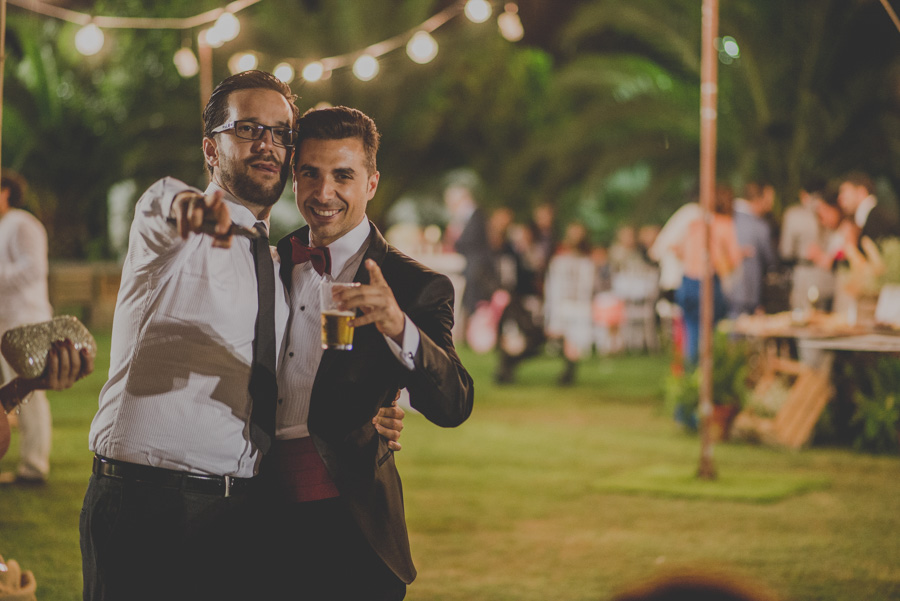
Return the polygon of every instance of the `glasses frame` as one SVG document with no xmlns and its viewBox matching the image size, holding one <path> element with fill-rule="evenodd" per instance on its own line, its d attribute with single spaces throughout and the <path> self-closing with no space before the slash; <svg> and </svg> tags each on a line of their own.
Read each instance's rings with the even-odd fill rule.
<svg viewBox="0 0 900 601">
<path fill-rule="evenodd" d="M 235 136 L 240 139 L 245 140 L 254 141 L 262 139 L 266 130 L 268 130 L 274 145 L 286 148 L 293 148 L 296 143 L 296 131 L 289 127 L 277 125 L 275 126 L 267 126 L 251 120 L 230 120 L 211 131 L 211 134 L 222 133 L 229 130 L 233 130 Z M 255 127 L 256 137 L 247 138 L 238 133 L 237 124 L 251 124 Z M 274 129 L 284 129 L 290 132 L 292 140 L 290 144 L 285 144 L 281 138 L 275 135 Z"/>
</svg>

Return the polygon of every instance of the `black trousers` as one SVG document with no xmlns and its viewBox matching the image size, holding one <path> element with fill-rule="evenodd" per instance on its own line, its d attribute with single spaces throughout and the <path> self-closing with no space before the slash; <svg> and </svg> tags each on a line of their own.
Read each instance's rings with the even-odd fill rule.
<svg viewBox="0 0 900 601">
<path fill-rule="evenodd" d="M 268 522 L 256 530 L 269 542 L 260 546 L 266 554 L 261 556 L 261 572 L 267 572 L 263 580 L 271 585 L 266 595 L 259 598 L 283 600 L 334 601 L 401 601 L 406 595 L 406 585 L 386 566 L 367 541 L 340 498 L 300 503 L 285 503 L 274 505 L 274 511 L 261 513 Z"/>
<path fill-rule="evenodd" d="M 254 585 L 246 568 L 250 497 L 249 493 L 226 497 L 190 492 L 144 483 L 92 475 L 81 512 L 80 525 L 85 601 L 204 600 L 253 599 Z"/>
</svg>

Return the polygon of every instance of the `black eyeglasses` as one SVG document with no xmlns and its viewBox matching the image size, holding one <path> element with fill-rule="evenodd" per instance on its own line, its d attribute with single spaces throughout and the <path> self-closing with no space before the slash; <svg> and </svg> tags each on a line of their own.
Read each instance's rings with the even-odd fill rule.
<svg viewBox="0 0 900 601">
<path fill-rule="evenodd" d="M 220 133 L 233 128 L 235 136 L 242 139 L 251 140 L 258 140 L 262 138 L 266 130 L 270 131 L 274 145 L 291 148 L 289 147 L 294 147 L 296 132 L 289 127 L 279 126 L 266 126 L 252 121 L 242 120 L 229 121 L 211 131 L 212 134 Z"/>
</svg>

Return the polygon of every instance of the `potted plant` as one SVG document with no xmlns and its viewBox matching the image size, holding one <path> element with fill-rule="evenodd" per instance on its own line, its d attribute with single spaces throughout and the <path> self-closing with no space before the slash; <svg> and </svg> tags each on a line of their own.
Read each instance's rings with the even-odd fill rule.
<svg viewBox="0 0 900 601">
<path fill-rule="evenodd" d="M 879 453 L 897 453 L 900 448 L 900 358 L 883 356 L 865 369 L 867 377 L 859 380 L 853 396 L 856 409 L 850 423 L 859 428 L 853 445 L 856 449 Z"/>
<path fill-rule="evenodd" d="M 724 440 L 728 438 L 733 420 L 743 407 L 749 395 L 748 379 L 749 373 L 749 349 L 746 341 L 730 338 L 726 333 L 716 332 L 713 341 L 713 366 L 712 389 L 713 413 L 710 419 L 714 438 L 718 440 Z M 696 431 L 699 424 L 698 413 L 700 382 L 700 370 L 695 368 L 679 376 L 670 376 L 666 388 L 666 405 L 672 412 L 676 420 L 685 425 L 690 431 Z"/>
</svg>

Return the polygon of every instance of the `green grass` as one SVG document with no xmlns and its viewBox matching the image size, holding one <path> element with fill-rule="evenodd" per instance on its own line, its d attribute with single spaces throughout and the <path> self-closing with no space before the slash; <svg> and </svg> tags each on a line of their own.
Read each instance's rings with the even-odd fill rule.
<svg viewBox="0 0 900 601">
<path fill-rule="evenodd" d="M 460 429 L 439 429 L 418 415 L 408 415 L 397 462 L 404 480 L 408 523 L 419 574 L 407 597 L 410 601 L 602 600 L 624 586 L 678 565 L 727 569 L 761 581 L 792 601 L 900 599 L 900 483 L 898 458 L 870 456 L 841 449 L 808 449 L 798 452 L 735 444 L 715 447 L 720 482 L 698 483 L 690 478 L 699 458 L 698 438 L 684 434 L 660 408 L 667 361 L 662 357 L 622 357 L 590 360 L 580 368 L 577 385 L 563 390 L 553 385 L 562 363 L 547 357 L 523 364 L 516 385 L 499 388 L 491 384 L 494 357 L 461 353 L 476 382 L 476 411 Z M 80 561 L 77 530 L 78 514 L 91 465 L 86 434 L 106 368 L 98 365 L 97 374 L 66 392 L 53 395 L 55 433 L 51 483 L 41 490 L 0 490 L 0 552 L 36 572 L 41 601 L 80 599 Z M 15 464 L 15 447 L 0 466 L 10 470 Z M 108 350 L 108 338 L 99 341 Z"/>
</svg>

